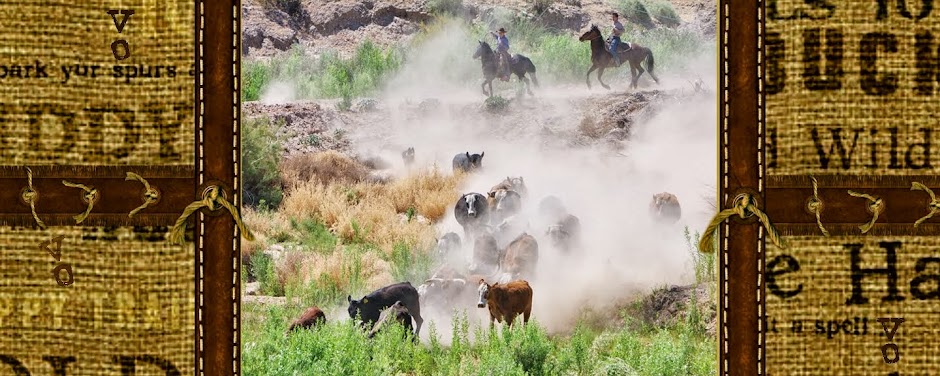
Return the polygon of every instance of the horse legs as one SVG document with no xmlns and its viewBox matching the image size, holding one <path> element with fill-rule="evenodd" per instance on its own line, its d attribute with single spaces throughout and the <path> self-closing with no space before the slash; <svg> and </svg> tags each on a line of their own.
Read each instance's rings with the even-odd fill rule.
<svg viewBox="0 0 940 376">
<path fill-rule="evenodd" d="M 481 84 L 481 89 L 484 95 L 490 96 L 488 95 L 491 95 L 487 92 L 486 87 L 487 83 L 491 81 L 484 80 Z"/>
<path fill-rule="evenodd" d="M 530 87 L 530 80 L 526 77 L 523 75 L 519 75 L 518 77 L 525 83 L 525 87 L 527 91 L 530 96 L 534 96 L 534 95 Z"/>
<path fill-rule="evenodd" d="M 597 67 L 596 65 L 592 65 L 586 74 L 586 83 L 590 91 L 591 87 L 590 80 L 590 75 Z"/>
<path fill-rule="evenodd" d="M 638 76 L 637 69 L 636 65 L 634 65 L 631 61 L 631 67 L 630 65 L 631 73 L 631 80 L 630 87 L 633 89 L 637 88 L 636 87 Z"/>
<path fill-rule="evenodd" d="M 639 78 L 640 78 L 645 71 L 640 65 L 639 63 L 636 68 L 638 72 L 634 80 L 633 87 L 636 88 L 638 83 Z"/>
<path fill-rule="evenodd" d="M 610 86 L 603 82 L 602 77 L 603 73 L 606 68 L 604 67 L 600 67 L 597 74 L 597 78 L 599 82 L 605 89 L 610 90 Z"/>
</svg>

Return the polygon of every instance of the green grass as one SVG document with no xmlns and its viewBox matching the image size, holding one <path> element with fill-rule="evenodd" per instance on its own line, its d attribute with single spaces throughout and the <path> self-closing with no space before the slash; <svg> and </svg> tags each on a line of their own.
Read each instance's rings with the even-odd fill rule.
<svg viewBox="0 0 940 376">
<path fill-rule="evenodd" d="M 344 58 L 334 53 L 327 53 L 316 59 L 306 55 L 297 44 L 290 52 L 264 61 L 250 61 L 245 63 L 243 101 L 252 101 L 261 99 L 264 89 L 272 83 L 280 81 L 292 83 L 299 98 L 344 98 L 350 105 L 352 97 L 372 94 L 381 88 L 387 78 L 401 66 L 403 60 L 400 51 L 393 49 L 383 50 L 366 40 L 356 50 L 352 57 Z"/>
<path fill-rule="evenodd" d="M 660 24 L 667 27 L 674 27 L 680 24 L 682 21 L 669 1 L 663 0 L 617 0 L 614 5 L 622 19 L 647 28 L 654 28 L 656 24 L 654 20 Z"/>
<path fill-rule="evenodd" d="M 280 186 L 280 178 L 278 174 L 278 165 L 282 152 L 282 140 L 277 134 L 280 124 L 273 124 L 266 117 L 247 119 L 243 122 L 242 131 L 242 170 L 243 180 L 242 185 L 244 204 L 253 207 L 264 209 L 276 208 L 283 199 L 283 193 Z"/>
<path fill-rule="evenodd" d="M 691 319 L 666 328 L 616 329 L 598 334 L 579 325 L 570 336 L 549 336 L 534 317 L 528 325 L 492 330 L 469 324 L 465 318 L 458 317 L 451 328 L 453 341 L 450 346 L 443 346 L 437 328 L 427 321 L 422 331 L 430 333 L 431 340 L 424 344 L 401 339 L 406 335 L 398 324 L 380 333 L 371 341 L 345 317 L 329 317 L 326 325 L 309 330 L 299 331 L 285 338 L 283 334 L 290 320 L 302 311 L 303 307 L 265 307 L 246 304 L 243 339 L 244 347 L 243 369 L 246 375 L 292 375 L 297 374 L 376 375 L 403 374 L 424 375 L 590 375 L 599 374 L 676 375 L 713 375 L 716 368 L 714 339 L 706 338 Z M 470 340 L 471 330 L 476 340 Z"/>
</svg>

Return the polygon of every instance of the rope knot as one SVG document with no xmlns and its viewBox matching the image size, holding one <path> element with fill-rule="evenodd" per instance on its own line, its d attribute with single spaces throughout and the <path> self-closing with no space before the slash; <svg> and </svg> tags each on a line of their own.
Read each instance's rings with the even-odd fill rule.
<svg viewBox="0 0 940 376">
<path fill-rule="evenodd" d="M 807 208 L 810 212 L 814 214 L 816 218 L 818 228 L 820 229 L 824 236 L 829 236 L 829 232 L 826 230 L 821 221 L 821 215 L 823 204 L 819 197 L 818 188 L 818 183 L 817 179 L 813 176 L 811 176 L 813 191 L 813 196 L 809 200 L 807 204 Z"/>
<path fill-rule="evenodd" d="M 33 217 L 39 226 L 39 227 L 44 229 L 46 227 L 44 223 L 38 216 L 36 209 L 36 203 L 38 200 L 38 192 L 34 189 L 33 184 L 33 178 L 31 170 L 29 167 L 26 167 L 27 177 L 27 187 L 23 190 L 22 195 L 23 200 L 30 206 Z"/>
<path fill-rule="evenodd" d="M 911 190 L 922 190 L 926 192 L 930 198 L 930 202 L 928 203 L 928 207 L 929 211 L 927 215 L 917 220 L 914 224 L 915 228 L 925 221 L 931 218 L 936 214 L 940 213 L 940 202 L 937 198 L 932 190 L 924 185 L 918 182 L 912 182 Z"/>
<path fill-rule="evenodd" d="M 67 181 L 63 180 L 63 185 L 74 188 L 78 188 L 82 189 L 85 193 L 81 197 L 87 204 L 86 210 L 83 213 L 73 216 L 77 224 L 81 224 L 89 215 L 94 205 L 98 198 L 98 190 L 95 188 L 91 188 L 82 184 L 71 183 Z"/>
<path fill-rule="evenodd" d="M 720 211 L 709 224 L 702 236 L 699 242 L 699 250 L 703 252 L 709 252 L 713 251 L 713 244 L 714 237 L 719 225 L 727 219 L 735 215 L 743 219 L 756 215 L 763 226 L 768 232 L 768 236 L 773 243 L 781 248 L 785 248 L 776 230 L 772 225 L 767 215 L 760 210 L 754 203 L 753 197 L 747 193 L 743 193 L 735 198 L 731 208 Z"/>
<path fill-rule="evenodd" d="M 239 214 L 237 209 L 221 195 L 221 189 L 215 185 L 211 185 L 204 191 L 202 200 L 196 201 L 187 206 L 171 230 L 169 236 L 169 242 L 176 244 L 181 244 L 185 239 L 186 222 L 191 215 L 200 209 L 205 207 L 212 211 L 222 208 L 227 209 L 234 219 L 244 238 L 248 240 L 255 240 L 252 234 L 247 228 Z"/>
<path fill-rule="evenodd" d="M 133 172 L 127 172 L 126 175 L 125 181 L 135 180 L 141 182 L 144 186 L 144 195 L 143 193 L 144 203 L 140 206 L 131 211 L 127 216 L 130 217 L 143 210 L 158 200 L 160 196 L 158 191 L 154 188 L 150 186 L 149 182 L 141 176 Z"/>
<path fill-rule="evenodd" d="M 884 209 L 885 205 L 883 200 L 870 195 L 849 190 L 848 189 L 848 194 L 854 197 L 864 198 L 869 201 L 867 208 L 872 214 L 871 220 L 867 223 L 859 226 L 859 228 L 863 234 L 868 232 L 873 226 Z"/>
</svg>

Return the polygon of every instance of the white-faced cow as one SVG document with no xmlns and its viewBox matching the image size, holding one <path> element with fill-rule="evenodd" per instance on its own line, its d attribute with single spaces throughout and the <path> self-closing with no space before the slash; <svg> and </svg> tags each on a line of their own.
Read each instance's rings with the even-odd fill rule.
<svg viewBox="0 0 940 376">
<path fill-rule="evenodd" d="M 527 281 L 523 280 L 518 280 L 503 284 L 497 283 L 490 285 L 480 278 L 478 290 L 479 295 L 478 308 L 488 308 L 490 316 L 490 325 L 492 328 L 495 322 L 505 322 L 511 327 L 513 321 L 519 314 L 523 315 L 523 324 L 527 323 L 531 314 L 533 291 Z"/>
<path fill-rule="evenodd" d="M 478 233 L 482 226 L 488 224 L 489 220 L 489 210 L 488 203 L 484 195 L 477 193 L 468 193 L 461 196 L 455 205 L 454 214 L 457 221 L 463 228 L 465 238 L 469 238 L 474 234 Z"/>
<path fill-rule="evenodd" d="M 649 206 L 649 211 L 654 220 L 661 223 L 675 223 L 681 218 L 681 208 L 678 200 L 676 196 L 667 192 L 663 192 L 654 195 Z"/>
<path fill-rule="evenodd" d="M 460 172 L 468 172 L 482 168 L 482 160 L 485 152 L 478 154 L 471 154 L 468 152 L 457 154 L 453 159 L 453 167 L 454 173 Z"/>
<path fill-rule="evenodd" d="M 491 216 L 494 225 L 501 222 L 505 219 L 518 213 L 522 207 L 522 199 L 519 193 L 512 190 L 497 190 L 499 191 L 493 192 Z"/>
<path fill-rule="evenodd" d="M 417 289 L 408 282 L 402 282 L 380 288 L 357 300 L 352 300 L 351 296 L 347 296 L 348 305 L 348 312 L 351 318 L 355 319 L 358 315 L 363 325 L 368 328 L 372 328 L 379 319 L 381 311 L 391 306 L 397 301 L 401 301 L 415 321 L 415 336 L 419 335 L 423 320 L 420 313 L 419 295 Z"/>
</svg>

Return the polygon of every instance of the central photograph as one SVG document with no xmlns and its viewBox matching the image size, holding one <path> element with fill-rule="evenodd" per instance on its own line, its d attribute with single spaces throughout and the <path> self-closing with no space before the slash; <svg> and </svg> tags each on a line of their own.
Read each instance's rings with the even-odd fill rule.
<svg viewBox="0 0 940 376">
<path fill-rule="evenodd" d="M 697 251 L 701 235 L 717 211 L 718 149 L 716 6 L 715 0 L 376 0 L 241 0 L 242 196 L 244 221 L 256 238 L 241 243 L 241 371 L 248 375 L 712 375 L 718 371 L 715 255 Z"/>
</svg>

